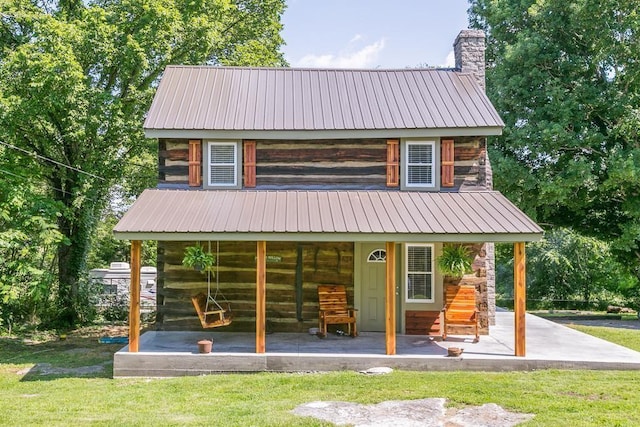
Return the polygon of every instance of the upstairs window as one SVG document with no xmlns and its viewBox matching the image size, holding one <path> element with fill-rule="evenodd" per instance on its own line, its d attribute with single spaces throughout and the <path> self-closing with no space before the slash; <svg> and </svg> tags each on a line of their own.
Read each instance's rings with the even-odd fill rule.
<svg viewBox="0 0 640 427">
<path fill-rule="evenodd" d="M 433 245 L 422 244 L 406 245 L 406 246 L 406 254 L 405 258 L 406 264 L 405 268 L 406 292 L 406 302 L 416 303 L 427 303 L 434 302 L 433 269 Z"/>
<path fill-rule="evenodd" d="M 237 143 L 233 142 L 209 142 L 207 146 L 207 185 L 210 187 L 219 187 L 234 188 L 238 186 L 238 162 L 239 164 Z"/>
<path fill-rule="evenodd" d="M 406 187 L 411 187 L 415 188 L 424 187 L 435 187 L 435 143 L 432 141 L 407 141 L 405 145 L 406 149 L 405 161 L 406 169 L 405 179 L 406 181 Z"/>
</svg>

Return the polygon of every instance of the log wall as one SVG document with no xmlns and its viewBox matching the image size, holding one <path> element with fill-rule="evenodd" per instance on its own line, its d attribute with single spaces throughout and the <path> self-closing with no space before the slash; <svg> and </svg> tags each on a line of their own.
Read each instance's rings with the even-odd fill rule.
<svg viewBox="0 0 640 427">
<path fill-rule="evenodd" d="M 284 141 L 258 140 L 256 146 L 256 186 L 320 186 L 324 187 L 339 186 L 372 186 L 382 188 L 386 186 L 386 168 L 387 148 L 386 139 L 342 140 Z"/>
<path fill-rule="evenodd" d="M 188 185 L 189 181 L 188 160 L 189 144 L 188 139 L 159 139 L 158 165 L 159 183 L 166 184 L 184 184 Z"/>
<path fill-rule="evenodd" d="M 486 159 L 486 138 L 474 137 L 458 137 L 454 138 L 454 187 L 450 190 L 469 191 L 486 188 L 486 173 L 485 169 Z"/>
<path fill-rule="evenodd" d="M 348 300 L 353 305 L 353 243 L 319 243 L 299 244 L 295 242 L 267 242 L 267 306 L 267 332 L 301 332 L 318 325 L 318 305 L 317 288 L 318 284 L 339 284 L 347 286 Z M 163 330 L 200 330 L 201 326 L 189 298 L 199 292 L 207 292 L 207 281 L 204 273 L 191 270 L 182 266 L 182 259 L 185 247 L 195 242 L 158 242 L 157 328 Z M 211 279 L 211 288 L 214 293 L 217 279 L 221 292 L 231 304 L 234 319 L 231 325 L 224 327 L 224 331 L 255 331 L 256 242 L 220 242 L 219 257 L 219 270 L 216 278 Z M 216 254 L 216 242 L 211 242 L 211 252 Z M 206 249 L 208 243 L 202 242 Z"/>
<path fill-rule="evenodd" d="M 314 140 L 302 141 L 258 140 L 256 144 L 256 186 L 284 188 L 299 187 L 343 188 L 344 187 L 386 189 L 386 139 L 345 139 L 341 140 Z M 454 164 L 454 186 L 450 191 L 468 191 L 486 188 L 486 138 L 476 137 L 460 137 L 452 138 L 444 137 L 455 141 Z M 188 185 L 188 139 L 160 139 L 158 160 L 159 180 L 161 184 Z"/>
</svg>

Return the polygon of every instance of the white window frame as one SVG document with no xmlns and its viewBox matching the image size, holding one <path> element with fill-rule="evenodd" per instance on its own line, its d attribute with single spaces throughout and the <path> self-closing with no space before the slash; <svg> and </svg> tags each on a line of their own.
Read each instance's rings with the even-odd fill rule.
<svg viewBox="0 0 640 427">
<path fill-rule="evenodd" d="M 387 250 L 379 248 L 381 249 L 376 249 L 370 252 L 370 253 L 367 258 L 367 262 L 372 263 L 386 263 L 386 251 Z"/>
<path fill-rule="evenodd" d="M 239 188 L 239 166 L 241 162 L 238 145 L 239 145 L 237 141 L 207 141 L 205 157 L 206 161 L 205 165 L 204 165 L 206 177 L 206 188 Z M 211 160 L 212 148 L 215 146 L 229 146 L 233 147 L 233 156 L 234 160 L 233 167 L 233 183 L 218 183 L 212 182 L 211 169 L 214 165 Z M 232 164 L 228 163 L 220 163 L 221 166 L 224 165 L 228 166 Z"/>
<path fill-rule="evenodd" d="M 435 302 L 435 285 L 434 244 L 405 244 L 405 264 L 404 268 L 405 288 L 405 303 L 431 303 Z M 430 253 L 431 257 L 430 261 L 431 271 L 419 272 L 409 272 L 409 249 L 412 247 L 426 247 L 430 248 Z M 431 298 L 417 299 L 409 297 L 409 287 L 410 283 L 409 276 L 411 274 L 419 274 L 421 273 L 430 276 L 430 290 Z"/>
<path fill-rule="evenodd" d="M 435 189 L 437 185 L 436 181 L 437 177 L 436 173 L 438 161 L 436 142 L 433 140 L 408 140 L 404 142 L 403 170 L 404 170 L 403 179 L 404 187 L 411 189 L 419 189 L 424 188 Z M 417 163 L 415 164 L 409 163 L 409 150 L 410 146 L 422 146 L 420 145 L 430 146 L 432 151 L 432 163 Z M 409 183 L 409 166 L 419 166 L 421 165 L 426 166 L 431 165 L 431 184 L 413 183 Z"/>
</svg>

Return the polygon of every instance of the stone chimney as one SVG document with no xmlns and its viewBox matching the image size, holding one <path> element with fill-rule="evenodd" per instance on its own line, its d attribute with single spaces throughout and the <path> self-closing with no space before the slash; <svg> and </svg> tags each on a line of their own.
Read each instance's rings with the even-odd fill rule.
<svg viewBox="0 0 640 427">
<path fill-rule="evenodd" d="M 473 73 L 479 85 L 484 91 L 485 87 L 485 33 L 481 30 L 473 30 L 467 29 L 461 31 L 454 42 L 455 67 L 465 73 Z"/>
</svg>

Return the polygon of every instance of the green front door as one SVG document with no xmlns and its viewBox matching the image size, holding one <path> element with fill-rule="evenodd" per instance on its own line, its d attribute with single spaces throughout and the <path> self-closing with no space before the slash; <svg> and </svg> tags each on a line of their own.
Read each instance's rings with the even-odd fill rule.
<svg viewBox="0 0 640 427">
<path fill-rule="evenodd" d="M 363 244 L 361 255 L 364 259 L 360 260 L 361 270 L 361 281 L 360 288 L 361 304 L 359 316 L 360 331 L 385 331 L 385 289 L 386 267 L 386 255 L 385 246 L 382 242 L 381 244 Z"/>
</svg>

